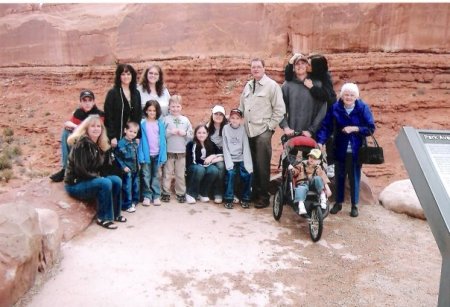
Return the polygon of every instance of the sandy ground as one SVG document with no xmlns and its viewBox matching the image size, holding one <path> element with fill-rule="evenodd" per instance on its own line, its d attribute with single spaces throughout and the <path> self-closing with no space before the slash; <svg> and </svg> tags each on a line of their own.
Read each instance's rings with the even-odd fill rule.
<svg viewBox="0 0 450 307">
<path fill-rule="evenodd" d="M 426 222 L 390 212 L 377 205 L 362 206 L 359 218 L 350 218 L 348 205 L 337 215 L 331 215 L 326 219 L 322 239 L 316 244 L 310 240 L 306 221 L 295 214 L 291 208 L 285 207 L 280 222 L 274 221 L 270 207 L 262 210 L 236 208 L 230 211 L 220 205 L 199 203 L 191 206 L 174 202 L 157 207 L 139 207 L 135 214 L 126 214 L 129 221 L 116 230 L 107 230 L 93 224 L 84 232 L 63 246 L 63 261 L 53 269 L 48 280 L 43 286 L 34 288 L 17 306 L 25 306 L 242 306 L 433 306 L 437 304 L 441 263 L 441 257 L 431 232 Z"/>
</svg>

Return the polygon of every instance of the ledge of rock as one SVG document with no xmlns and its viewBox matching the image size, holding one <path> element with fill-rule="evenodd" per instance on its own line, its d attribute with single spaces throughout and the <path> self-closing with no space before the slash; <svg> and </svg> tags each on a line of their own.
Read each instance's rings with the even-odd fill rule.
<svg viewBox="0 0 450 307">
<path fill-rule="evenodd" d="M 405 180 L 395 181 L 389 185 L 380 193 L 379 200 L 380 204 L 387 209 L 391 210 L 397 213 L 401 213 L 409 215 L 409 216 L 425 220 L 426 218 L 415 191 L 411 182 L 408 178 Z"/>
</svg>

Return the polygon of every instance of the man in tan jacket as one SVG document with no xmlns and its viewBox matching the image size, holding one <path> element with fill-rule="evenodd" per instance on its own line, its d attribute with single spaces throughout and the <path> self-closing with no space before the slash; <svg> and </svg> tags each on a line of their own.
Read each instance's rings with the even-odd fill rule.
<svg viewBox="0 0 450 307">
<path fill-rule="evenodd" d="M 269 206 L 269 199 L 270 165 L 272 153 L 271 139 L 274 131 L 284 117 L 285 111 L 285 105 L 280 86 L 273 80 L 268 77 L 265 73 L 264 61 L 261 59 L 253 59 L 251 62 L 251 73 L 254 78 L 246 83 L 240 98 L 240 104 L 239 109 L 244 113 L 244 122 L 249 141 L 254 169 L 254 178 L 252 186 L 252 198 L 254 199 L 256 208 L 263 208 Z"/>
</svg>

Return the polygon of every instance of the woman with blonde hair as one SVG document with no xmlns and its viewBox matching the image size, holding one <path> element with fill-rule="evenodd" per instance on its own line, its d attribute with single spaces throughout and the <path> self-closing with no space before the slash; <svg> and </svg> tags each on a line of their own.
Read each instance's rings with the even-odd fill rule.
<svg viewBox="0 0 450 307">
<path fill-rule="evenodd" d="M 121 192 L 122 182 L 119 176 L 105 174 L 104 171 L 110 161 L 108 153 L 110 147 L 105 127 L 101 119 L 98 115 L 90 115 L 80 124 L 68 139 L 68 144 L 72 147 L 69 157 L 64 179 L 66 192 L 73 197 L 82 200 L 96 199 L 97 203 L 97 224 L 108 229 L 116 229 L 117 227 L 113 221 L 122 222 L 126 222 L 126 218 L 120 215 L 121 203 Z"/>
</svg>

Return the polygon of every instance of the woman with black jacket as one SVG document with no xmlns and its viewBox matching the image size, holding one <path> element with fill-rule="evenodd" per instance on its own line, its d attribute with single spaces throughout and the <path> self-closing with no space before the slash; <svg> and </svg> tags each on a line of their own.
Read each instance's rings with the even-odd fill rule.
<svg viewBox="0 0 450 307">
<path fill-rule="evenodd" d="M 128 121 L 140 122 L 142 118 L 141 100 L 140 95 L 137 89 L 137 73 L 131 65 L 127 64 L 119 64 L 116 68 L 114 86 L 107 93 L 104 106 L 105 120 L 105 124 L 108 136 L 111 141 L 111 146 L 116 147 L 118 142 L 122 137 L 125 125 Z M 140 140 L 140 130 L 137 137 Z"/>
</svg>

